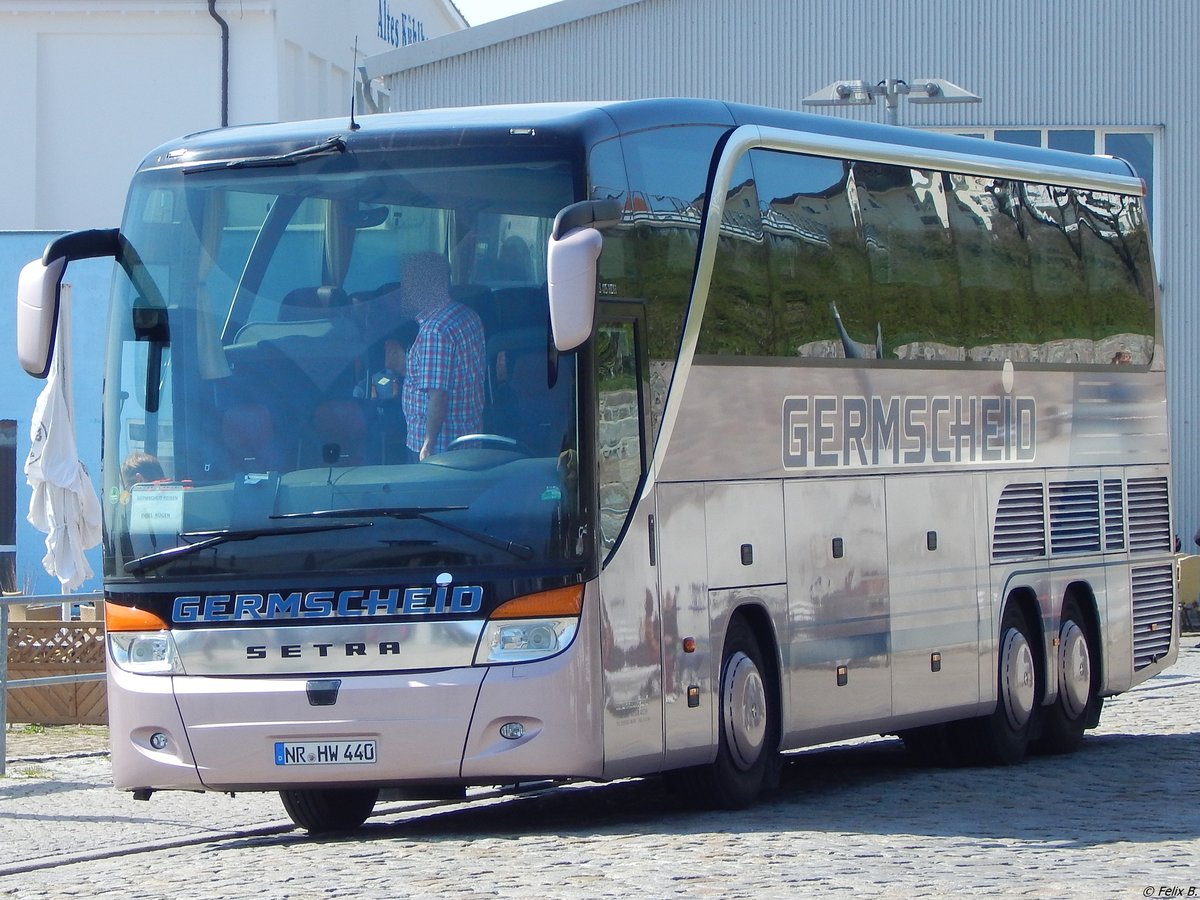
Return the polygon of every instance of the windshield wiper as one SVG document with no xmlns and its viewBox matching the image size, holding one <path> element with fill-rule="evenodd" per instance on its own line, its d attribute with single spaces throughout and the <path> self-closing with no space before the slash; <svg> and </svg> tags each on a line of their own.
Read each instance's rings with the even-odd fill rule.
<svg viewBox="0 0 1200 900">
<path fill-rule="evenodd" d="M 345 152 L 346 148 L 345 141 L 339 136 L 333 136 L 317 144 L 281 154 L 204 162 L 183 169 L 184 175 L 222 170 L 295 165 L 302 160 L 316 156 Z"/>
<path fill-rule="evenodd" d="M 280 527 L 237 530 L 224 530 L 189 532 L 180 533 L 179 537 L 185 540 L 201 538 L 194 543 L 183 544 L 137 558 L 126 563 L 125 572 L 141 574 L 182 557 L 228 542 L 253 540 L 260 537 L 294 535 L 373 526 L 372 522 L 353 522 L 349 523 L 324 524 L 285 528 Z"/>
<path fill-rule="evenodd" d="M 534 549 L 524 544 L 495 537 L 484 532 L 432 517 L 429 513 L 466 510 L 468 506 L 416 506 L 412 507 L 362 507 L 320 510 L 271 516 L 276 519 L 305 518 L 315 518 L 384 517 L 396 519 L 419 519 L 442 527 L 497 549 L 505 551 L 524 561 L 532 559 L 535 554 Z"/>
</svg>

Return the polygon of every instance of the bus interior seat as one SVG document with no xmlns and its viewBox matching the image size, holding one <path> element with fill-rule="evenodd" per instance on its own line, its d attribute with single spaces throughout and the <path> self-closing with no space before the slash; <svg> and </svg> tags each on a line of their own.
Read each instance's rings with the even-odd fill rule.
<svg viewBox="0 0 1200 900">
<path fill-rule="evenodd" d="M 573 356 L 563 355 L 558 358 L 558 375 L 553 387 L 549 383 L 547 352 L 548 335 L 544 326 L 501 333 L 489 344 L 489 377 L 493 384 L 494 396 L 489 419 L 490 430 L 520 441 L 537 456 L 554 456 L 562 450 L 572 400 L 571 391 L 575 361 Z"/>
<path fill-rule="evenodd" d="M 272 323 L 249 323 L 239 330 L 235 344 L 225 349 L 234 377 L 245 386 L 241 390 L 276 406 L 302 414 L 297 421 L 306 420 L 318 401 L 327 396 L 352 396 L 358 363 L 363 351 L 363 341 L 357 328 L 344 317 Z"/>
<path fill-rule="evenodd" d="M 341 288 L 333 286 L 296 288 L 284 296 L 280 304 L 279 321 L 291 321 L 317 319 L 335 316 L 345 312 L 349 307 L 349 298 Z"/>
<path fill-rule="evenodd" d="M 280 465 L 280 456 L 275 441 L 275 432 L 272 416 L 265 404 L 252 402 L 241 402 L 228 407 L 222 412 L 221 437 L 226 451 L 228 468 L 232 472 L 263 472 L 278 469 Z"/>
<path fill-rule="evenodd" d="M 368 412 L 363 402 L 352 398 L 330 398 L 319 403 L 313 413 L 312 428 L 318 459 L 301 459 L 301 465 L 358 465 L 368 461 L 369 449 L 368 430 Z"/>
<path fill-rule="evenodd" d="M 308 288 L 290 292 L 280 306 L 279 321 L 250 322 L 242 326 L 225 354 L 232 368 L 228 392 L 236 401 L 250 398 L 268 408 L 277 427 L 275 439 L 280 444 L 291 443 L 293 461 L 319 442 L 313 413 L 323 401 L 351 397 L 365 348 L 361 333 L 348 314 L 350 308 L 348 298 L 340 289 Z"/>
<path fill-rule="evenodd" d="M 484 328 L 485 334 L 490 334 L 499 326 L 495 316 L 495 306 L 492 299 L 492 290 L 485 285 L 469 283 L 450 286 L 450 294 L 453 299 L 474 311 L 480 318 Z"/>
<path fill-rule="evenodd" d="M 492 291 L 492 306 L 494 313 L 496 331 L 508 331 L 514 329 L 537 326 L 547 327 L 549 312 L 547 286 L 529 286 L 500 288 Z"/>
</svg>

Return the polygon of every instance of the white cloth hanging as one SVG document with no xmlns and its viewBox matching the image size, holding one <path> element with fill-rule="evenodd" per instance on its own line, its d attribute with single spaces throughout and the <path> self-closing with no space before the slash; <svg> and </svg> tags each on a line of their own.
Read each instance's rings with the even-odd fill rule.
<svg viewBox="0 0 1200 900">
<path fill-rule="evenodd" d="M 32 490 L 28 520 L 34 527 L 46 533 L 46 554 L 42 561 L 46 571 L 59 579 L 62 591 L 70 594 L 94 574 L 83 553 L 101 541 L 101 508 L 93 486 L 77 451 L 68 367 L 70 352 L 70 285 L 62 284 L 53 362 L 44 389 L 37 399 L 31 423 L 31 448 L 23 471 Z"/>
</svg>

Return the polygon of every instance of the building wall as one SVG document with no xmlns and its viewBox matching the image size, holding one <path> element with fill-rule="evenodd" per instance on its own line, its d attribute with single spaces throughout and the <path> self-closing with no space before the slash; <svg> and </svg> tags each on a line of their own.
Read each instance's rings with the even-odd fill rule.
<svg viewBox="0 0 1200 900">
<path fill-rule="evenodd" d="M 118 223 L 130 174 L 149 150 L 176 136 L 221 126 L 221 31 L 205 0 L 0 0 L 0 84 L 4 84 L 4 114 L 12 129 L 0 148 L 0 170 L 9 174 L 0 211 L 0 230 L 108 227 Z M 433 39 L 466 26 L 449 0 L 344 0 L 307 4 L 292 0 L 218 0 L 215 11 L 229 24 L 229 124 L 348 114 L 353 70 L 367 57 L 392 48 L 395 31 L 379 27 L 381 22 L 393 19 L 414 25 L 409 30 Z"/>
<path fill-rule="evenodd" d="M 388 85 L 393 109 L 573 99 L 623 99 L 654 96 L 702 96 L 802 110 L 802 99 L 834 80 L 941 77 L 982 96 L 980 104 L 918 106 L 901 101 L 899 124 L 967 130 L 986 127 L 1131 128 L 1156 134 L 1154 231 L 1163 296 L 1173 430 L 1176 527 L 1187 549 L 1200 522 L 1200 363 L 1194 350 L 1200 336 L 1200 256 L 1190 214 L 1190 152 L 1200 142 L 1200 119 L 1193 110 L 1200 75 L 1189 59 L 1200 40 L 1200 19 L 1191 0 L 807 0 L 566 0 L 552 6 L 367 60 L 368 72 Z M 826 113 L 885 121 L 883 108 L 825 109 Z"/>
</svg>

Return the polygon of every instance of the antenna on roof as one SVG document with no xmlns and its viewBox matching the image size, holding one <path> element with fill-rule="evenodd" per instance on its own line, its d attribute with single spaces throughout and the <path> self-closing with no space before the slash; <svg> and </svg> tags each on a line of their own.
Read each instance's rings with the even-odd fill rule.
<svg viewBox="0 0 1200 900">
<path fill-rule="evenodd" d="M 355 120 L 355 103 L 356 87 L 353 77 L 351 79 L 350 118 L 349 127 L 351 131 L 357 131 L 361 127 Z M 357 68 L 357 59 L 358 55 L 357 50 L 358 39 L 356 34 L 354 45 L 354 49 L 351 70 L 352 74 Z"/>
</svg>

